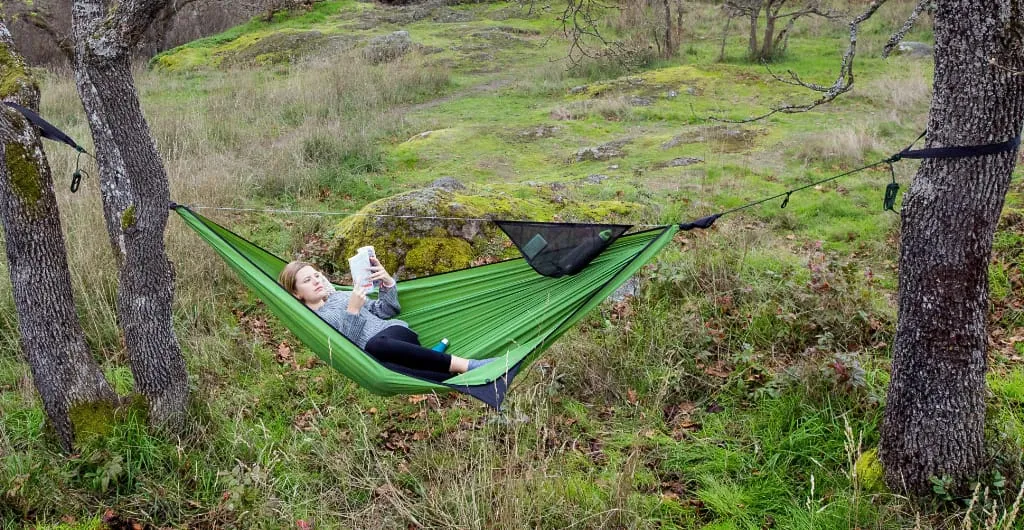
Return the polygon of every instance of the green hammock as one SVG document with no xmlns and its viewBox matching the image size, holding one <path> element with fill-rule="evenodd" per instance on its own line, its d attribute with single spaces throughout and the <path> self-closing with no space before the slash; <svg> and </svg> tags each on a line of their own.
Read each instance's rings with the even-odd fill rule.
<svg viewBox="0 0 1024 530">
<path fill-rule="evenodd" d="M 423 344 L 433 344 L 445 336 L 452 340 L 447 353 L 468 358 L 497 358 L 494 362 L 460 375 L 425 373 L 380 363 L 341 334 L 277 283 L 276 278 L 287 262 L 184 206 L 173 205 L 180 217 L 207 242 L 288 328 L 321 359 L 371 392 L 384 395 L 463 391 L 499 409 L 512 378 L 573 325 L 604 300 L 671 241 L 680 226 L 672 225 L 621 236 L 577 274 L 553 278 L 539 274 L 522 258 L 402 281 L 398 293 L 402 309 L 399 317 L 418 333 Z M 352 288 L 338 285 L 342 291 Z"/>
</svg>

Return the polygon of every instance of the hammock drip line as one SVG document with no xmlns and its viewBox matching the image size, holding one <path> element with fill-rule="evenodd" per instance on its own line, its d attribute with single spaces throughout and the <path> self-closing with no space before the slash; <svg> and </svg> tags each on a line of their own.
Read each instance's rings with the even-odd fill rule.
<svg viewBox="0 0 1024 530">
<path fill-rule="evenodd" d="M 774 195 L 753 201 L 743 205 L 689 222 L 678 224 L 681 230 L 705 229 L 711 227 L 717 219 L 725 215 L 756 206 L 775 199 L 784 198 L 779 208 L 786 208 L 793 193 L 884 164 L 888 164 L 892 181 L 886 186 L 882 209 L 899 213 L 895 208 L 895 202 L 900 186 L 895 179 L 894 163 L 904 159 L 959 158 L 989 155 L 1012 151 L 1019 147 L 1021 140 L 1020 133 L 1010 139 L 1002 142 L 971 146 L 957 146 L 930 148 L 912 150 L 913 145 L 927 134 L 925 130 L 910 145 L 888 158 L 836 175 L 829 177 Z"/>
<path fill-rule="evenodd" d="M 36 113 L 29 109 L 16 103 L 10 102 L 3 102 L 9 107 L 21 113 L 25 118 L 39 129 L 40 135 L 44 138 L 66 144 L 77 151 L 76 164 L 75 170 L 72 175 L 72 181 L 70 187 L 70 191 L 77 192 L 83 175 L 88 176 L 88 173 L 81 169 L 80 164 L 81 154 L 93 157 L 89 152 L 78 144 L 69 136 L 58 128 L 44 119 Z"/>
</svg>

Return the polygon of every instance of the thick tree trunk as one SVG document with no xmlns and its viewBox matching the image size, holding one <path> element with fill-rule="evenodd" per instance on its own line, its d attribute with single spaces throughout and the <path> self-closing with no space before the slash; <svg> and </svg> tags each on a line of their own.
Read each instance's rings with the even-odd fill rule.
<svg viewBox="0 0 1024 530">
<path fill-rule="evenodd" d="M 169 187 L 166 172 L 142 112 L 130 68 L 130 53 L 149 20 L 163 2 L 151 1 L 128 2 L 109 14 L 99 0 L 77 0 L 73 10 L 73 27 L 76 38 L 75 70 L 77 87 L 85 109 L 95 145 L 107 231 L 119 265 L 118 320 L 123 330 L 137 390 L 147 398 L 152 422 L 173 427 L 184 419 L 188 395 L 187 375 L 184 360 L 172 327 L 173 271 L 165 251 L 163 238 L 168 215 Z"/>
<path fill-rule="evenodd" d="M 930 491 L 930 478 L 948 476 L 960 485 L 977 476 L 984 463 L 985 380 L 987 339 L 986 318 L 988 307 L 987 272 L 993 236 L 1014 168 L 1016 152 L 956 159 L 925 159 L 903 203 L 900 261 L 899 316 L 893 354 L 892 376 L 881 434 L 881 452 L 887 484 L 894 490 L 921 494 Z M 1006 70 L 1024 70 L 1021 1 L 975 2 L 964 0 L 937 1 L 934 93 L 928 124 L 928 146 L 967 146 L 1004 141 L 1018 134 L 1024 122 L 1024 77 Z"/>
<path fill-rule="evenodd" d="M 70 452 L 74 441 L 74 422 L 70 413 L 76 407 L 89 404 L 112 411 L 117 397 L 90 353 L 75 310 L 70 275 L 49 166 L 35 128 L 8 106 L 0 106 L 0 210 L 6 243 L 6 252 L 16 306 L 21 344 L 29 364 L 47 416 L 63 449 Z M 20 58 L 15 55 L 12 40 L 4 24 L 0 21 L 0 86 L 6 87 L 0 98 L 30 108 L 38 108 L 39 92 Z"/>
</svg>

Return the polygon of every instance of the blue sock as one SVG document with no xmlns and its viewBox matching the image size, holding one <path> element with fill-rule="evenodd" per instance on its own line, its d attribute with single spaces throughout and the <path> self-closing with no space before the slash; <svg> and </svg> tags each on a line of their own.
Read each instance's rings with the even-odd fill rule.
<svg viewBox="0 0 1024 530">
<path fill-rule="evenodd" d="M 489 358 L 487 359 L 479 359 L 481 360 L 473 359 L 468 359 L 468 369 L 470 371 L 485 365 L 495 360 L 494 358 Z"/>
</svg>

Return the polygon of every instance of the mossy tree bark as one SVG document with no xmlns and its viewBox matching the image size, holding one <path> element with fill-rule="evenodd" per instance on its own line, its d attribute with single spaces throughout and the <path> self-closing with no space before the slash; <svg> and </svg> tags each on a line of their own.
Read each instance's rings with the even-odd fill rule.
<svg viewBox="0 0 1024 530">
<path fill-rule="evenodd" d="M 153 424 L 174 428 L 184 421 L 188 396 L 188 382 L 184 360 L 172 326 L 173 271 L 164 246 L 164 235 L 169 209 L 169 187 L 167 175 L 141 108 L 131 71 L 131 55 L 147 25 L 165 4 L 164 0 L 126 0 L 119 3 L 100 0 L 75 0 L 72 27 L 75 39 L 75 71 L 77 88 L 85 109 L 94 141 L 107 230 L 119 266 L 118 321 L 123 331 L 137 390 L 147 399 Z"/>
<path fill-rule="evenodd" d="M 0 212 L 6 243 L 6 252 L 16 306 L 21 344 L 29 364 L 47 416 L 63 449 L 70 452 L 74 441 L 74 423 L 68 413 L 75 407 L 103 404 L 112 409 L 117 397 L 88 348 L 75 309 L 66 253 L 49 166 L 36 131 L 20 114 L 5 105 L 0 105 Z M 37 110 L 39 102 L 39 90 L 20 57 L 15 54 L 12 39 L 5 25 L 0 21 L 0 83 L 0 99 Z"/>
<path fill-rule="evenodd" d="M 988 269 L 993 237 L 1015 165 L 1016 151 L 994 155 L 924 160 L 906 196 L 903 207 L 899 275 L 899 316 L 893 354 L 892 376 L 881 434 L 880 456 L 885 466 L 885 482 L 894 490 L 926 495 L 931 488 L 930 478 L 948 476 L 959 486 L 978 476 L 985 463 L 984 437 L 988 294 Z M 934 91 L 928 128 L 928 146 L 969 146 L 1003 141 L 1018 135 L 1024 122 L 1024 47 L 1024 18 L 1021 0 L 978 2 L 963 0 L 936 1 Z"/>
</svg>

